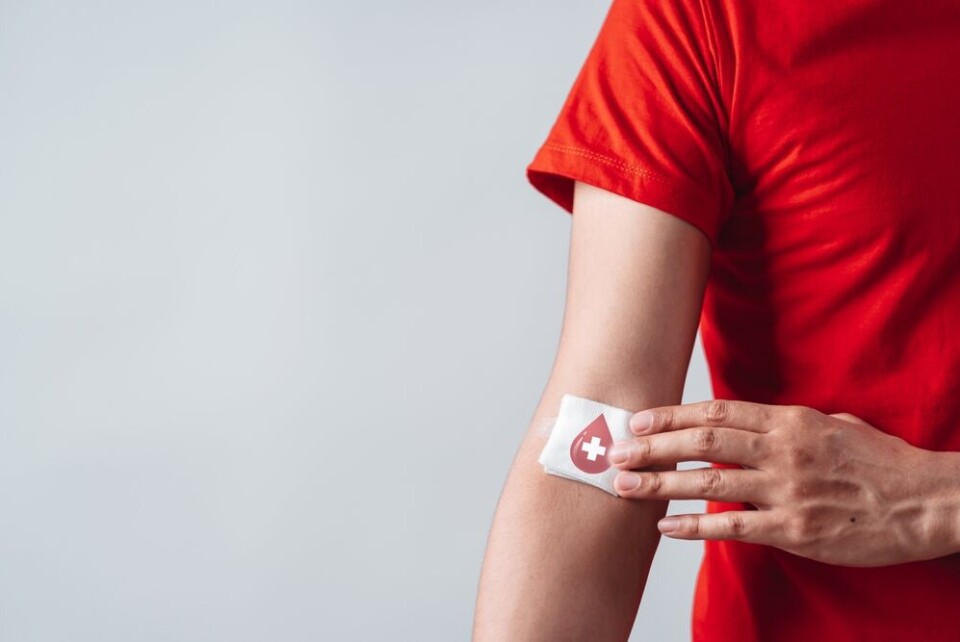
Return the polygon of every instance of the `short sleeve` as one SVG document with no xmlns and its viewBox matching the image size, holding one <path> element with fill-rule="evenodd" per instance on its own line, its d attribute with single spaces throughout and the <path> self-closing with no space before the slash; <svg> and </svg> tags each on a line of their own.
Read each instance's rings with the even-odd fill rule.
<svg viewBox="0 0 960 642">
<path fill-rule="evenodd" d="M 729 179 L 723 102 L 717 84 L 717 71 L 703 12 L 699 0 L 612 0 L 599 32 L 548 135 L 525 170 L 527 179 L 537 190 L 572 214 L 575 179 L 663 210 L 699 228 L 714 245 L 733 204 L 733 189 Z"/>
</svg>

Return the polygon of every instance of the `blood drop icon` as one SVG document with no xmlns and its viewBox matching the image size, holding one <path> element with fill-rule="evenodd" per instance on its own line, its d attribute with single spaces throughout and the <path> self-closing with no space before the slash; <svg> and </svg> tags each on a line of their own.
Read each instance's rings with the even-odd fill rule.
<svg viewBox="0 0 960 642">
<path fill-rule="evenodd" d="M 610 464 L 606 457 L 607 450 L 614 442 L 602 412 L 573 439 L 570 449 L 571 459 L 576 467 L 584 472 L 592 474 L 601 473 L 609 468 Z"/>
</svg>

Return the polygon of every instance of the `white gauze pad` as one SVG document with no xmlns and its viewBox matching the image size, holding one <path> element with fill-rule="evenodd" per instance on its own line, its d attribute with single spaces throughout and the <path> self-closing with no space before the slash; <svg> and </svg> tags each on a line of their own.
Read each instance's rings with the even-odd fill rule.
<svg viewBox="0 0 960 642">
<path fill-rule="evenodd" d="M 610 464 L 607 458 L 608 449 L 614 441 L 626 440 L 632 437 L 628 424 L 633 412 L 574 395 L 564 394 L 561 400 L 559 414 L 545 446 L 538 459 L 547 473 L 583 482 L 597 487 L 618 497 L 612 482 L 620 470 Z"/>
</svg>

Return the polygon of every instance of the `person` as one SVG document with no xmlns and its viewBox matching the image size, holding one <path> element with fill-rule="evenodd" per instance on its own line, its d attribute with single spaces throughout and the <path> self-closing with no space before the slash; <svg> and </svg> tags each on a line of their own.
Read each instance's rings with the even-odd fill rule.
<svg viewBox="0 0 960 642">
<path fill-rule="evenodd" d="M 690 631 L 694 641 L 960 640 L 960 621 L 951 614 L 960 597 L 960 245 L 960 4 L 946 0 L 918 4 L 860 0 L 839 3 L 729 0 L 614 0 L 549 134 L 526 169 L 531 185 L 572 215 L 566 298 L 560 339 L 546 386 L 515 456 L 496 509 L 479 580 L 473 630 L 474 640 L 624 640 L 629 637 L 661 534 L 699 542 L 704 552 L 696 582 Z M 610 449 L 609 460 L 617 463 L 619 496 L 544 472 L 536 460 L 547 438 L 538 427 L 554 414 L 565 392 L 631 410 L 635 430 L 649 417 L 652 426 Z M 683 383 L 698 328 L 709 369 L 714 399 L 682 406 Z M 706 512 L 661 523 L 670 499 L 705 499 Z M 680 461 L 707 461 L 700 470 L 676 470 Z"/>
</svg>

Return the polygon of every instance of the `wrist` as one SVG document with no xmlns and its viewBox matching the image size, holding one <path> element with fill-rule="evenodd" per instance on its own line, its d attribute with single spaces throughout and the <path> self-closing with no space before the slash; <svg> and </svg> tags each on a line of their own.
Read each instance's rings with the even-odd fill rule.
<svg viewBox="0 0 960 642">
<path fill-rule="evenodd" d="M 931 491 L 932 495 L 926 504 L 931 525 L 931 545 L 942 555 L 960 553 L 960 452 L 948 451 L 925 451 L 924 468 L 934 481 Z"/>
</svg>

